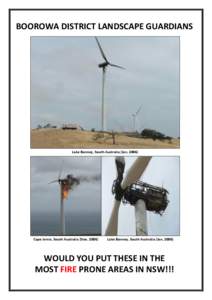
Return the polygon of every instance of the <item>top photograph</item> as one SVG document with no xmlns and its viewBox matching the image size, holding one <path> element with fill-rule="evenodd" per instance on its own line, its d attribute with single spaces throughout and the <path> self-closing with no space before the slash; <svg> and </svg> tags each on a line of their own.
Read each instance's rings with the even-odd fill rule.
<svg viewBox="0 0 212 300">
<path fill-rule="evenodd" d="M 180 38 L 176 36 L 77 36 L 41 36 L 39 37 L 31 37 L 30 46 L 30 104 L 31 116 L 30 120 L 31 136 L 31 148 L 52 148 L 57 149 L 62 148 L 109 149 L 137 149 L 180 148 Z"/>
</svg>

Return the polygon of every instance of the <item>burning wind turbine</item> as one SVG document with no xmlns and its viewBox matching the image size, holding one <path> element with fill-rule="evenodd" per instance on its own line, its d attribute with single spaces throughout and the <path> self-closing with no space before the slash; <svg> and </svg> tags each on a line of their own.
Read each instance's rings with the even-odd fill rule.
<svg viewBox="0 0 212 300">
<path fill-rule="evenodd" d="M 63 163 L 57 179 L 50 182 L 49 183 L 49 184 L 58 182 L 60 186 L 60 229 L 61 235 L 65 235 L 66 230 L 65 229 L 65 220 L 64 205 L 64 201 L 67 200 L 71 190 L 72 190 L 81 183 L 86 182 L 91 182 L 100 180 L 100 176 L 98 175 L 93 175 L 87 176 L 83 175 L 76 177 L 71 174 L 69 174 L 64 178 L 63 179 L 61 178 L 63 166 Z"/>
<path fill-rule="evenodd" d="M 117 172 L 117 177 L 114 181 L 112 189 L 112 193 L 115 195 L 114 204 L 105 234 L 106 235 L 117 235 L 118 229 L 118 220 L 119 208 L 122 200 L 123 203 L 129 203 L 135 207 L 135 213 L 136 235 L 140 236 L 144 235 L 148 235 L 147 226 L 147 210 L 152 211 L 161 215 L 165 210 L 169 202 L 167 198 L 168 191 L 162 187 L 155 186 L 139 181 L 140 177 L 142 176 L 148 165 L 152 157 L 138 157 L 133 164 L 129 170 L 126 176 L 123 181 L 123 177 L 125 166 L 125 162 L 124 157 L 117 157 L 115 161 Z"/>
</svg>

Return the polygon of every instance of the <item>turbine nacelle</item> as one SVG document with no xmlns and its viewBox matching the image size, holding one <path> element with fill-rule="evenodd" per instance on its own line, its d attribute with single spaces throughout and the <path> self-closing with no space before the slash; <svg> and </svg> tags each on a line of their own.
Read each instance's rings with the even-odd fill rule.
<svg viewBox="0 0 212 300">
<path fill-rule="evenodd" d="M 58 182 L 61 184 L 68 184 L 70 186 L 74 185 L 78 185 L 80 183 L 79 179 L 75 177 L 71 174 L 69 174 L 65 177 L 67 178 L 62 179 L 58 179 Z"/>
<path fill-rule="evenodd" d="M 108 66 L 110 64 L 108 62 L 105 62 L 98 64 L 99 69 L 100 68 L 104 68 Z"/>
<path fill-rule="evenodd" d="M 63 185 L 67 185 L 71 187 L 77 185 L 81 184 L 80 183 L 80 180 L 76 177 L 75 177 L 71 174 L 69 174 L 64 178 L 61 179 L 60 177 L 61 173 L 58 177 L 59 178 L 50 182 L 49 183 L 49 184 L 58 182 L 58 183 Z"/>
</svg>

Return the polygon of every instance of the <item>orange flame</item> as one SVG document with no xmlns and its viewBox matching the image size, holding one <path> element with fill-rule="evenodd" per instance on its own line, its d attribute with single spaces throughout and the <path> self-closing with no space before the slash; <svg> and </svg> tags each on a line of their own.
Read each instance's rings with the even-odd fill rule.
<svg viewBox="0 0 212 300">
<path fill-rule="evenodd" d="M 68 195 L 70 190 L 70 186 L 68 184 L 64 183 L 62 185 L 62 200 L 66 200 L 68 197 Z"/>
</svg>

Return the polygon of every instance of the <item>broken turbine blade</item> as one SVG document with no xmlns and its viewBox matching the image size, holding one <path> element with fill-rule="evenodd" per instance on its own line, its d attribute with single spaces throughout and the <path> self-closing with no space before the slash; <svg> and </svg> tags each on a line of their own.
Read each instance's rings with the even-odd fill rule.
<svg viewBox="0 0 212 300">
<path fill-rule="evenodd" d="M 125 158 L 121 156 L 120 157 L 116 157 L 115 160 L 117 172 L 117 176 L 122 182 L 123 176 L 123 175 L 125 168 Z"/>
<path fill-rule="evenodd" d="M 121 164 L 125 166 L 125 158 L 122 156 L 117 156 L 115 159 L 116 161 L 121 163 Z"/>
<path fill-rule="evenodd" d="M 108 61 L 106 57 L 100 44 L 97 38 L 95 37 L 97 43 L 102 56 L 104 60 L 108 63 Z"/>
</svg>

